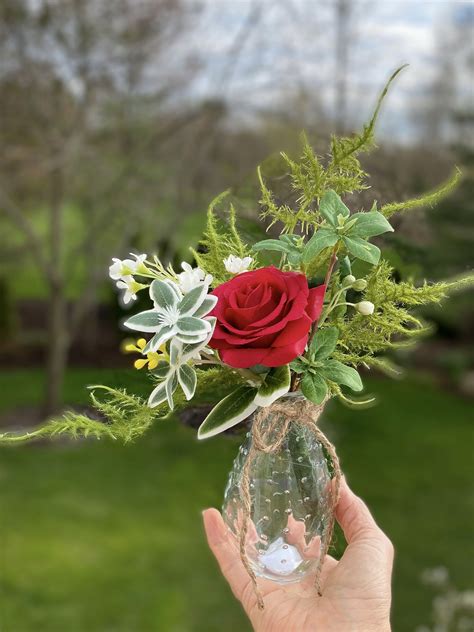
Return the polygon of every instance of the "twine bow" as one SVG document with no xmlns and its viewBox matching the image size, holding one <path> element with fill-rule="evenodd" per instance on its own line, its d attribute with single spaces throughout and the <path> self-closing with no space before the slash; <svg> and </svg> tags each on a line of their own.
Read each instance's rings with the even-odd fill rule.
<svg viewBox="0 0 474 632">
<path fill-rule="evenodd" d="M 252 567 L 246 551 L 246 542 L 251 512 L 250 479 L 251 468 L 259 452 L 269 454 L 277 452 L 282 446 L 291 424 L 295 422 L 309 430 L 320 444 L 324 447 L 332 462 L 334 486 L 333 484 L 331 509 L 329 522 L 325 538 L 321 540 L 321 549 L 316 569 L 315 584 L 317 592 L 321 596 L 320 576 L 325 557 L 333 534 L 335 515 L 335 509 L 339 500 L 341 477 L 342 476 L 338 458 L 334 447 L 317 425 L 318 420 L 324 408 L 326 400 L 318 405 L 313 404 L 307 400 L 278 401 L 268 407 L 260 409 L 255 415 L 252 423 L 251 434 L 251 441 L 246 461 L 243 468 L 240 488 L 243 510 L 243 518 L 240 536 L 240 554 L 241 560 L 253 584 L 259 609 L 264 610 L 264 601 L 258 587 L 256 575 Z"/>
</svg>

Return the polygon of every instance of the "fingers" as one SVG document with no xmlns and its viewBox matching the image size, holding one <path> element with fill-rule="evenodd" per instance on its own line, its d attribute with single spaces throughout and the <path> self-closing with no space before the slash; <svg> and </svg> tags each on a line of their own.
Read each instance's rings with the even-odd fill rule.
<svg viewBox="0 0 474 632">
<path fill-rule="evenodd" d="M 218 563 L 222 573 L 228 582 L 236 598 L 242 601 L 245 590 L 250 581 L 250 579 L 241 561 L 239 552 L 236 546 L 229 540 L 227 529 L 220 513 L 216 508 L 207 509 L 202 513 L 203 517 L 204 526 L 209 546 Z"/>
<path fill-rule="evenodd" d="M 377 541 L 382 544 L 393 554 L 393 548 L 388 538 L 378 526 L 365 503 L 351 491 L 344 477 L 341 482 L 340 499 L 336 511 L 336 517 L 343 530 L 346 539 L 349 544 L 353 544 L 365 539 L 370 538 Z"/>
</svg>

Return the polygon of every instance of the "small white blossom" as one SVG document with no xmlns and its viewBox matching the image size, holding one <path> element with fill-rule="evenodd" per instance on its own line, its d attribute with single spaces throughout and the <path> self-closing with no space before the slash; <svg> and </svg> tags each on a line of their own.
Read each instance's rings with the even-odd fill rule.
<svg viewBox="0 0 474 632">
<path fill-rule="evenodd" d="M 223 262 L 226 270 L 233 274 L 239 274 L 247 271 L 253 260 L 252 257 L 248 257 L 240 258 L 233 255 L 229 255 Z"/>
<path fill-rule="evenodd" d="M 212 275 L 205 273 L 200 267 L 192 268 L 190 264 L 183 262 L 181 265 L 183 272 L 178 274 L 178 283 L 181 290 L 184 294 L 188 293 L 198 285 L 203 282 L 209 286 L 213 279 Z"/>
<path fill-rule="evenodd" d="M 147 258 L 147 254 L 135 255 L 137 254 L 129 253 L 136 259 L 127 259 L 121 260 L 117 258 L 112 259 L 113 263 L 109 268 L 109 276 L 114 280 L 124 279 L 130 275 L 148 271 L 144 263 Z"/>
<path fill-rule="evenodd" d="M 364 279 L 357 279 L 353 284 L 353 289 L 360 292 L 361 291 L 365 290 L 367 287 L 367 281 Z"/>
<path fill-rule="evenodd" d="M 342 286 L 345 287 L 349 287 L 353 285 L 356 280 L 356 277 L 350 274 L 346 276 L 345 276 L 342 281 Z"/>
<path fill-rule="evenodd" d="M 354 305 L 356 309 L 356 310 L 363 315 L 366 316 L 373 314 L 375 307 L 373 303 L 369 301 L 362 301 Z"/>
<path fill-rule="evenodd" d="M 133 301 L 137 299 L 136 293 L 141 289 L 147 287 L 135 281 L 134 277 L 130 275 L 126 275 L 116 283 L 117 288 L 124 291 L 122 298 L 123 303 L 126 305 Z"/>
</svg>

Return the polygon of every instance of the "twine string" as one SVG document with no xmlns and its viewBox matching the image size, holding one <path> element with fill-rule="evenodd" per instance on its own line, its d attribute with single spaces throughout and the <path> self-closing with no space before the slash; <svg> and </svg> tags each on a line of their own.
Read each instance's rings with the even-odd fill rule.
<svg viewBox="0 0 474 632">
<path fill-rule="evenodd" d="M 246 544 L 252 505 L 250 489 L 250 475 L 251 469 L 259 453 L 270 454 L 278 452 L 286 438 L 291 424 L 295 422 L 308 429 L 325 449 L 331 460 L 333 473 L 332 478 L 331 508 L 326 537 L 322 538 L 320 553 L 316 568 L 315 585 L 317 592 L 321 596 L 321 585 L 320 581 L 322 568 L 333 534 L 335 518 L 335 509 L 339 500 L 341 480 L 341 471 L 339 461 L 334 447 L 317 425 L 318 420 L 324 408 L 326 400 L 317 406 L 306 400 L 278 401 L 265 408 L 261 408 L 254 416 L 251 431 L 251 442 L 242 473 L 240 484 L 240 490 L 242 502 L 243 516 L 239 547 L 241 560 L 252 582 L 260 611 L 264 609 L 264 603 L 262 595 L 258 587 L 256 574 L 251 565 L 246 548 Z"/>
</svg>

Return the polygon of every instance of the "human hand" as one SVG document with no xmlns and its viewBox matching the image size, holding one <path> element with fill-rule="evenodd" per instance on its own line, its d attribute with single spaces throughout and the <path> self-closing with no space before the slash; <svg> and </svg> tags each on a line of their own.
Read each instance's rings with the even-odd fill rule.
<svg viewBox="0 0 474 632">
<path fill-rule="evenodd" d="M 204 525 L 209 545 L 236 598 L 240 601 L 256 632 L 372 632 L 390 632 L 391 578 L 393 562 L 393 546 L 388 538 L 375 522 L 365 503 L 352 492 L 344 479 L 341 485 L 340 499 L 336 511 L 336 517 L 344 532 L 348 545 L 340 561 L 327 554 L 321 576 L 322 596 L 318 596 L 314 586 L 314 577 L 310 577 L 297 584 L 282 585 L 263 579 L 257 581 L 264 600 L 265 610 L 259 610 L 252 582 L 241 561 L 238 548 L 229 533 L 220 513 L 215 509 L 208 509 L 203 512 Z"/>
</svg>

